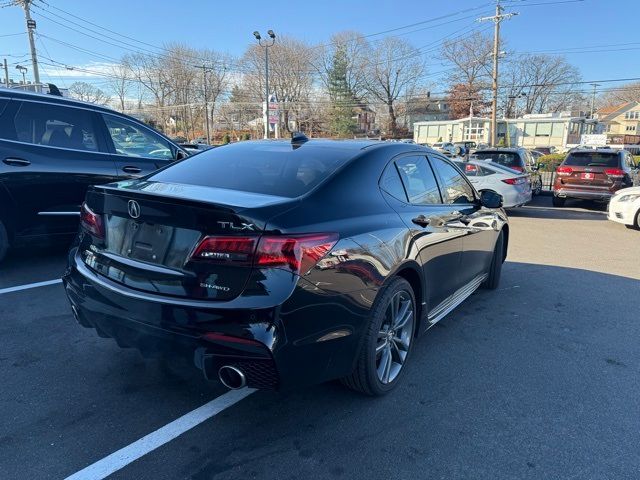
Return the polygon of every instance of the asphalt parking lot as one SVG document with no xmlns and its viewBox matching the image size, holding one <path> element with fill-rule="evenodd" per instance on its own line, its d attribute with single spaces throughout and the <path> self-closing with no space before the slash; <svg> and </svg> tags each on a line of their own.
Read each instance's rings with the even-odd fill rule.
<svg viewBox="0 0 640 480">
<path fill-rule="evenodd" d="M 372 400 L 331 383 L 286 393 L 256 391 L 146 454 L 136 455 L 144 441 L 125 451 L 124 465 L 109 478 L 164 479 L 297 479 L 301 478 L 388 479 L 442 478 L 497 479 L 636 479 L 640 477 L 640 258 L 640 233 L 607 221 L 601 208 L 575 203 L 562 210 L 552 208 L 550 197 L 538 197 L 532 205 L 511 213 L 511 244 L 499 291 L 477 293 L 419 340 L 402 385 L 388 396 Z M 87 467 L 94 464 L 114 469 L 111 454 L 156 431 L 170 436 L 162 427 L 225 394 L 226 389 L 206 381 L 189 365 L 170 365 L 158 360 L 142 360 L 135 351 L 124 350 L 75 323 L 60 283 L 11 291 L 15 287 L 59 278 L 64 268 L 66 250 L 56 249 L 37 253 L 15 252 L 0 268 L 0 411 L 0 478 L 59 479 L 81 472 L 74 478 L 95 478 Z"/>
</svg>

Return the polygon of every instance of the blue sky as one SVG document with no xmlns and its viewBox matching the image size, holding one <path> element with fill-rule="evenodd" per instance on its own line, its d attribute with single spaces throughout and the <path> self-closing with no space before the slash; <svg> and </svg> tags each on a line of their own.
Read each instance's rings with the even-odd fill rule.
<svg viewBox="0 0 640 480">
<path fill-rule="evenodd" d="M 48 0 L 48 4 L 40 3 L 42 9 L 34 8 L 34 17 L 38 22 L 39 39 L 37 46 L 41 54 L 64 64 L 86 66 L 96 62 L 108 62 L 107 58 L 119 58 L 129 50 L 93 39 L 57 24 L 53 20 L 64 23 L 57 15 L 65 17 L 86 28 L 100 29 L 67 16 L 56 7 L 101 26 L 153 45 L 179 41 L 195 47 L 207 47 L 239 56 L 253 39 L 251 32 L 256 29 L 264 32 L 271 28 L 279 34 L 287 34 L 314 43 L 326 42 L 332 34 L 344 30 L 353 30 L 370 34 L 467 10 L 459 15 L 391 33 L 408 40 L 418 47 L 441 41 L 443 37 L 474 28 L 492 29 L 490 24 L 481 25 L 473 21 L 474 17 L 492 14 L 492 2 L 488 0 L 409 0 L 394 2 L 377 0 L 359 1 L 326 0 L 317 2 L 263 1 L 222 2 L 187 0 L 168 2 L 145 0 L 114 0 L 106 1 Z M 580 69 L 584 80 L 594 80 L 640 76 L 638 21 L 640 14 L 640 0 L 512 0 L 505 2 L 508 11 L 517 11 L 520 15 L 503 23 L 503 36 L 510 50 L 521 52 L 548 51 L 555 53 L 566 51 L 566 58 Z M 18 79 L 15 63 L 23 61 L 31 73 L 27 37 L 24 33 L 24 19 L 20 7 L 0 8 L 0 58 L 8 58 L 12 77 Z M 69 85 L 75 78 L 60 78 L 61 72 L 54 76 L 52 69 L 43 65 L 43 80 Z M 430 71 L 444 70 L 447 66 L 440 65 L 438 60 L 426 57 Z M 98 53 L 104 57 L 79 51 L 58 41 Z M 132 47 L 151 49 L 142 43 Z M 91 35 L 96 34 L 79 27 L 75 27 Z M 551 1 L 550 5 L 534 5 Z"/>
</svg>

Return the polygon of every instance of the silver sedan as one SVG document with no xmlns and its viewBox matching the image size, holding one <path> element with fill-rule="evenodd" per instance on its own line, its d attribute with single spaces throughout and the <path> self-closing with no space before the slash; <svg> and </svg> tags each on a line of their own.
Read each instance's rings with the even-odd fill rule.
<svg viewBox="0 0 640 480">
<path fill-rule="evenodd" d="M 456 165 L 463 171 L 474 186 L 478 192 L 487 191 L 493 191 L 503 196 L 503 207 L 508 208 L 519 207 L 531 201 L 532 197 L 531 179 L 529 174 L 520 172 L 501 165 L 485 161 L 471 161 L 467 162 L 459 161 L 455 161 Z"/>
</svg>

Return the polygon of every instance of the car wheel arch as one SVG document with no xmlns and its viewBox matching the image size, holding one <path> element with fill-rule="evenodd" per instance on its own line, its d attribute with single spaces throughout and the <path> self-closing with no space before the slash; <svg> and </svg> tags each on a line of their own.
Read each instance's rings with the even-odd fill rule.
<svg viewBox="0 0 640 480">
<path fill-rule="evenodd" d="M 504 236 L 503 249 L 503 262 L 506 260 L 508 251 L 509 237 L 509 228 L 508 224 L 505 224 L 502 228 L 501 232 L 502 232 Z"/>
<path fill-rule="evenodd" d="M 420 266 L 415 261 L 405 261 L 398 266 L 386 279 L 385 284 L 389 283 L 395 278 L 399 277 L 404 279 L 409 283 L 412 288 L 416 302 L 417 313 L 416 317 L 417 325 L 416 323 L 415 333 L 416 337 L 421 331 L 423 314 L 426 310 L 426 305 L 423 304 L 424 300 L 426 297 L 426 286 Z"/>
</svg>

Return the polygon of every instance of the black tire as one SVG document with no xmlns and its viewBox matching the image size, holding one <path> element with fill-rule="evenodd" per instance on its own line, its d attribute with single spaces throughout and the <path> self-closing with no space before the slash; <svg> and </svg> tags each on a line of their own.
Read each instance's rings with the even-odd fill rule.
<svg viewBox="0 0 640 480">
<path fill-rule="evenodd" d="M 532 194 L 533 196 L 537 196 L 541 194 L 542 190 L 542 180 L 539 176 L 536 182 L 535 181 L 535 186 L 532 190 Z"/>
<path fill-rule="evenodd" d="M 564 207 L 566 200 L 565 198 L 557 197 L 558 196 L 553 196 L 552 202 L 554 207 L 556 207 L 560 208 Z"/>
<path fill-rule="evenodd" d="M 418 322 L 415 297 L 412 287 L 405 279 L 397 277 L 388 285 L 376 301 L 372 310 L 368 326 L 365 329 L 364 336 L 355 368 L 351 374 L 341 379 L 342 384 L 355 391 L 372 396 L 382 396 L 396 387 L 404 373 L 406 364 L 410 357 L 415 338 L 415 330 Z M 379 333 L 388 319 L 388 313 L 392 308 L 391 303 L 397 294 L 405 295 L 410 300 L 413 317 L 410 331 L 408 349 L 399 371 L 394 378 L 387 383 L 383 383 L 379 377 L 376 365 L 377 361 L 376 349 L 380 338 Z"/>
<path fill-rule="evenodd" d="M 495 289 L 499 286 L 502 266 L 504 258 L 504 233 L 501 231 L 498 236 L 496 243 L 487 277 L 480 287 L 491 290 Z"/>
<path fill-rule="evenodd" d="M 627 228 L 636 230 L 640 230 L 640 209 L 636 214 L 634 218 L 634 223 L 631 225 L 625 225 Z"/>
<path fill-rule="evenodd" d="M 3 260 L 8 250 L 9 246 L 9 244 L 8 235 L 3 223 L 0 220 L 0 262 Z"/>
</svg>

